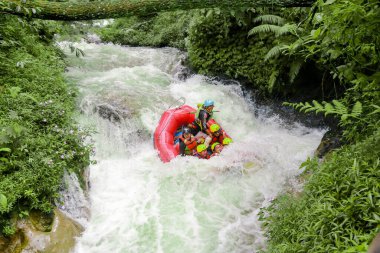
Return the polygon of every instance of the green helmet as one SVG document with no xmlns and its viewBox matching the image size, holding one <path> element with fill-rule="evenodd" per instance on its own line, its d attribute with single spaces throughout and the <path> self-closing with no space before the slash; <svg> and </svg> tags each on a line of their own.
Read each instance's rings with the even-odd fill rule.
<svg viewBox="0 0 380 253">
<path fill-rule="evenodd" d="M 220 126 L 217 124 L 212 124 L 210 127 L 210 131 L 213 133 L 218 131 L 219 129 L 220 131 Z"/>
<path fill-rule="evenodd" d="M 231 138 L 224 138 L 223 141 L 223 145 L 227 145 L 233 142 Z"/>
<path fill-rule="evenodd" d="M 205 146 L 207 145 L 201 144 L 197 146 L 197 152 L 200 153 L 208 148 Z"/>
<path fill-rule="evenodd" d="M 220 144 L 219 142 L 214 142 L 216 143 L 212 144 L 211 149 L 213 152 L 214 150 L 217 145 L 221 145 Z"/>
</svg>

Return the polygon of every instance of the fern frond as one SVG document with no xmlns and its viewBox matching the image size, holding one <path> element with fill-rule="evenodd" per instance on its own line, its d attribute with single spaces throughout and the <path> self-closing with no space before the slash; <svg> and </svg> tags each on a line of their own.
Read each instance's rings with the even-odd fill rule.
<svg viewBox="0 0 380 253">
<path fill-rule="evenodd" d="M 351 115 L 354 117 L 358 117 L 362 112 L 362 106 L 361 102 L 357 101 L 353 107 L 352 110 Z"/>
<path fill-rule="evenodd" d="M 286 46 L 284 45 L 279 45 L 275 46 L 269 50 L 267 54 L 265 56 L 264 61 L 266 61 L 272 58 L 278 57 L 286 48 Z"/>
<path fill-rule="evenodd" d="M 282 35 L 289 34 L 289 33 L 292 34 L 296 34 L 297 26 L 294 24 L 287 24 L 283 25 L 280 29 L 274 31 L 276 35 L 276 37 L 278 37 Z"/>
<path fill-rule="evenodd" d="M 274 86 L 277 80 L 278 74 L 279 76 L 279 71 L 277 70 L 275 71 L 273 71 L 268 81 L 268 88 L 271 93 L 272 91 Z"/>
<path fill-rule="evenodd" d="M 315 112 L 317 113 L 325 111 L 324 110 L 324 106 L 317 101 L 315 100 L 312 101 L 312 102 L 315 108 Z"/>
<path fill-rule="evenodd" d="M 348 111 L 346 106 L 341 103 L 341 102 L 337 100 L 334 100 L 332 101 L 335 106 L 336 113 L 341 115 L 346 114 L 348 114 Z"/>
<path fill-rule="evenodd" d="M 258 23 L 273 24 L 281 25 L 285 23 L 283 22 L 285 21 L 282 17 L 275 15 L 263 15 L 256 17 L 253 21 L 254 23 Z"/>
<path fill-rule="evenodd" d="M 282 27 L 280 26 L 268 24 L 263 24 L 258 26 L 257 26 L 253 28 L 248 32 L 248 36 L 250 36 L 254 34 L 263 33 L 267 33 L 272 32 L 276 34 L 276 36 L 278 32 L 279 34 Z"/>
<path fill-rule="evenodd" d="M 347 114 L 343 114 L 341 117 L 341 121 L 343 121 L 348 120 L 346 119 L 350 116 Z"/>
<path fill-rule="evenodd" d="M 306 44 L 304 38 L 300 38 L 296 40 L 296 41 L 289 45 L 289 50 L 288 50 L 290 54 L 292 54 L 298 51 L 301 47 L 301 46 L 305 46 Z"/>
<path fill-rule="evenodd" d="M 329 114 L 335 114 L 335 116 L 340 116 L 340 125 L 346 121 L 350 118 L 354 118 L 358 119 L 358 117 L 362 112 L 362 103 L 358 101 L 356 102 L 351 111 L 351 113 L 348 113 L 348 109 L 342 102 L 338 100 L 334 100 L 330 103 L 323 101 L 320 104 L 317 100 L 313 100 L 311 105 L 309 102 L 302 103 L 282 103 L 285 105 L 290 106 L 299 111 L 307 113 L 313 111 L 317 113 L 324 112 L 325 116 Z M 372 105 L 376 110 L 372 114 L 380 112 L 380 106 Z"/>
<path fill-rule="evenodd" d="M 331 103 L 326 102 L 325 105 L 324 109 L 325 111 L 325 115 L 326 117 L 329 113 L 330 114 L 336 113 L 336 111 L 334 107 Z"/>
<path fill-rule="evenodd" d="M 299 72 L 303 64 L 303 61 L 301 60 L 296 60 L 298 61 L 293 61 L 290 66 L 289 75 L 288 73 L 289 77 L 289 82 L 292 83 L 293 83 Z"/>
<path fill-rule="evenodd" d="M 305 102 L 305 103 L 303 107 L 301 107 L 300 112 L 304 111 L 305 113 L 306 111 L 306 110 L 310 109 L 312 107 L 310 103 L 309 102 Z"/>
<path fill-rule="evenodd" d="M 292 107 L 294 108 L 298 110 L 298 109 L 303 107 L 306 105 L 302 102 L 298 104 L 297 104 L 294 106 Z"/>
</svg>

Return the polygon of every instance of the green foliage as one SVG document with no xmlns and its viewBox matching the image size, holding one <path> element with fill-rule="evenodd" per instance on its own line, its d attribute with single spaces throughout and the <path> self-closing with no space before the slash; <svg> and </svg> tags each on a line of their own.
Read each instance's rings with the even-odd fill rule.
<svg viewBox="0 0 380 253">
<path fill-rule="evenodd" d="M 282 45 L 279 45 L 272 47 L 267 53 L 265 56 L 264 61 L 267 61 L 272 58 L 276 58 L 281 55 L 281 53 L 287 48 Z"/>
<path fill-rule="evenodd" d="M 11 220 L 15 217 L 23 218 L 33 209 L 45 212 L 51 212 L 61 184 L 64 170 L 74 171 L 78 173 L 89 164 L 89 157 L 90 147 L 83 145 L 83 140 L 88 134 L 73 124 L 73 112 L 75 108 L 75 98 L 76 90 L 66 83 L 62 75 L 65 65 L 57 49 L 52 45 L 51 36 L 47 36 L 46 29 L 46 22 L 37 21 L 31 22 L 3 14 L 0 19 L 0 117 L 0 233 L 7 235 L 14 233 L 15 229 Z"/>
<path fill-rule="evenodd" d="M 248 33 L 249 36 L 252 35 L 260 33 L 274 33 L 276 37 L 277 37 L 288 34 L 296 34 L 297 32 L 297 26 L 294 24 L 285 24 L 281 26 L 269 24 L 262 24 L 251 29 Z"/>
<path fill-rule="evenodd" d="M 301 112 L 308 112 L 315 111 L 316 113 L 323 112 L 326 117 L 329 114 L 334 114 L 340 116 L 341 121 L 343 122 L 349 118 L 350 117 L 357 118 L 357 120 L 362 112 L 362 104 L 358 101 L 356 102 L 351 111 L 350 113 L 349 110 L 344 104 L 337 100 L 333 100 L 332 103 L 333 104 L 323 101 L 321 105 L 318 101 L 314 100 L 312 101 L 313 105 L 312 106 L 309 102 L 303 103 L 304 102 L 298 103 L 291 103 L 285 102 L 284 105 L 287 105 L 299 110 Z"/>
<path fill-rule="evenodd" d="M 344 137 L 350 141 L 359 140 L 362 138 L 371 134 L 377 130 L 380 124 L 380 106 L 373 104 L 367 104 L 362 105 L 360 101 L 355 102 L 351 109 L 347 106 L 345 101 L 334 100 L 330 103 L 324 101 L 321 103 L 313 99 L 312 104 L 308 103 L 310 102 L 292 103 L 285 102 L 284 105 L 290 106 L 302 112 L 308 113 L 309 112 L 322 113 L 326 116 L 330 114 L 340 118 L 340 124 L 344 129 Z"/>
<path fill-rule="evenodd" d="M 99 30 L 102 40 L 120 44 L 125 44 L 135 46 L 151 46 L 158 47 L 169 46 L 176 47 L 181 49 L 185 49 L 185 40 L 189 23 L 191 19 L 192 13 L 190 12 L 177 11 L 177 12 L 160 13 L 155 16 L 149 17 L 131 17 L 118 19 L 113 23 L 107 27 Z"/>
<path fill-rule="evenodd" d="M 21 5 L 21 2 L 19 6 L 19 4 L 7 2 L 5 3 L 2 1 L 0 1 L 0 11 L 3 11 L 16 10 L 17 12 L 25 14 L 26 17 L 31 17 L 33 13 L 34 14 L 41 11 L 41 10 L 39 7 L 35 8 L 28 8 Z"/>
<path fill-rule="evenodd" d="M 293 11 L 295 17 L 284 18 L 274 14 L 265 14 L 269 11 L 263 9 L 248 9 L 239 11 L 239 16 L 233 11 L 225 11 L 215 10 L 201 11 L 194 16 L 189 29 L 189 35 L 187 39 L 187 47 L 191 65 L 202 74 L 223 74 L 235 78 L 246 78 L 257 88 L 265 93 L 284 94 L 296 92 L 297 88 L 292 86 L 305 63 L 302 58 L 290 56 L 282 57 L 282 54 L 289 50 L 288 42 L 292 41 L 288 36 L 296 36 L 304 29 L 290 22 L 294 19 L 297 20 L 301 17 L 305 17 L 305 13 L 297 10 Z M 271 12 L 285 14 L 290 12 L 276 10 Z M 271 36 L 274 32 L 276 37 Z"/>
<path fill-rule="evenodd" d="M 8 204 L 7 203 L 7 199 L 5 195 L 1 194 L 0 195 L 0 213 L 7 209 Z"/>
<path fill-rule="evenodd" d="M 289 193 L 275 199 L 270 206 L 262 210 L 261 217 L 264 221 L 269 241 L 268 252 L 348 252 L 366 252 L 368 245 L 379 230 L 380 226 L 380 185 L 378 180 L 380 176 L 380 159 L 379 155 L 380 139 L 380 131 L 357 144 L 346 147 L 332 154 L 324 163 L 320 164 L 314 160 L 304 163 L 306 174 L 308 180 L 304 187 L 304 191 L 299 195 Z"/>
<path fill-rule="evenodd" d="M 265 92 L 273 89 L 268 87 L 269 77 L 274 70 L 281 69 L 274 61 L 263 62 L 263 58 L 272 44 L 273 38 L 267 36 L 262 38 L 256 37 L 247 38 L 248 32 L 252 26 L 255 26 L 258 20 L 254 21 L 258 16 L 257 10 L 249 9 L 238 11 L 222 11 L 215 9 L 216 10 L 200 11 L 194 16 L 189 28 L 189 35 L 187 39 L 187 48 L 191 65 L 202 74 L 219 74 L 226 75 L 233 78 L 245 78 L 249 80 L 258 88 Z M 282 89 L 281 84 L 275 88 Z"/>
<path fill-rule="evenodd" d="M 266 14 L 268 15 L 261 15 L 253 19 L 253 22 L 257 23 L 274 24 L 279 25 L 283 25 L 285 21 L 284 18 L 281 17 L 276 15 L 272 15 Z"/>
</svg>

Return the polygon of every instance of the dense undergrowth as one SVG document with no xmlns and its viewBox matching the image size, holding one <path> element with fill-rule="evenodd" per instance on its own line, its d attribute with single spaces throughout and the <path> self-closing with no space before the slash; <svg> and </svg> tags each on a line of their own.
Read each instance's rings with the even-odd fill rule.
<svg viewBox="0 0 380 253">
<path fill-rule="evenodd" d="M 317 160 L 310 160 L 304 163 L 305 169 L 303 177 L 308 178 L 302 193 L 298 194 L 291 193 L 282 195 L 272 202 L 271 206 L 263 210 L 262 217 L 266 217 L 264 222 L 269 240 L 268 252 L 367 252 L 368 244 L 379 231 L 380 210 L 380 162 L 378 154 L 380 143 L 380 135 L 379 132 L 353 145 L 349 145 L 333 153 L 327 157 L 325 162 L 319 164 Z"/>
<path fill-rule="evenodd" d="M 295 108 L 310 113 L 322 113 L 328 117 L 336 117 L 343 132 L 342 141 L 345 145 L 327 155 L 322 162 L 311 158 L 302 165 L 304 171 L 301 176 L 305 181 L 303 192 L 296 194 L 292 192 L 282 194 L 269 206 L 263 210 L 261 215 L 268 239 L 268 252 L 366 252 L 368 245 L 376 233 L 380 232 L 380 187 L 379 183 L 380 123 L 380 37 L 377 30 L 380 25 L 380 7 L 375 0 L 319 1 L 311 8 L 277 9 L 249 9 L 222 11 L 217 9 L 193 11 L 190 23 L 182 23 L 183 27 L 180 31 L 187 30 L 186 48 L 191 66 L 199 73 L 225 75 L 235 78 L 244 78 L 250 81 L 255 88 L 270 96 L 292 97 L 294 102 L 301 98 L 304 103 L 287 103 Z M 137 28 L 142 21 L 135 19 L 136 23 L 126 23 L 122 20 L 107 29 L 113 30 L 133 26 Z M 109 36 L 103 39 L 128 44 L 129 37 L 124 38 Z M 158 46 L 149 42 L 156 33 L 150 33 L 147 40 L 141 37 L 142 45 Z M 317 99 L 312 102 L 305 103 L 308 99 Z"/>
<path fill-rule="evenodd" d="M 185 49 L 185 39 L 187 36 L 187 28 L 192 16 L 192 12 L 186 12 L 178 11 L 176 12 L 160 13 L 151 17 L 129 17 L 118 19 L 110 26 L 103 29 L 99 30 L 102 40 L 109 41 L 119 44 L 135 46 L 149 46 L 160 47 L 167 46 L 176 47 L 181 49 Z"/>
<path fill-rule="evenodd" d="M 62 58 L 62 54 L 53 44 L 50 29 L 45 21 L 29 21 L 9 15 L 1 14 L 0 20 L 0 144 L 0 234 L 9 235 L 15 232 L 15 223 L 17 219 L 27 216 L 31 210 L 37 210 L 47 213 L 52 211 L 65 170 L 72 171 L 79 173 L 89 164 L 89 147 L 83 145 L 83 138 L 87 135 L 84 131 L 77 128 L 73 119 L 73 114 L 75 103 L 76 90 L 65 82 L 63 75 L 65 64 Z"/>
</svg>

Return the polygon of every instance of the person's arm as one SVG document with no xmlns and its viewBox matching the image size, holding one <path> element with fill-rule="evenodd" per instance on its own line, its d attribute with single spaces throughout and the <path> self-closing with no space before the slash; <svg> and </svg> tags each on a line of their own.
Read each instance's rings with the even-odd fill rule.
<svg viewBox="0 0 380 253">
<path fill-rule="evenodd" d="M 201 123 L 202 129 L 202 130 L 206 130 L 207 128 L 207 117 L 206 119 L 207 115 L 206 117 L 207 113 L 206 112 L 202 110 L 203 111 L 200 111 L 199 115 L 199 119 Z"/>
</svg>

